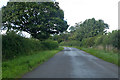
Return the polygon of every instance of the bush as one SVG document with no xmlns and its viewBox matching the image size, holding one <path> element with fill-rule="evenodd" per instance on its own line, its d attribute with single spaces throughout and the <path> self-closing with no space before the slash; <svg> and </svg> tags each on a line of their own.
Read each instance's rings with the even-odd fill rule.
<svg viewBox="0 0 120 80">
<path fill-rule="evenodd" d="M 110 41 L 109 39 L 111 45 L 112 42 L 112 46 L 118 48 L 119 48 L 120 45 L 118 45 L 118 31 L 116 30 L 112 32 L 109 36 L 110 36 Z"/>
<path fill-rule="evenodd" d="M 74 41 L 65 41 L 60 43 L 61 46 L 81 46 L 81 45 L 80 41 L 72 40 Z"/>
<path fill-rule="evenodd" d="M 114 49 L 115 48 L 119 49 L 120 47 L 118 44 L 120 44 L 120 43 L 119 39 L 118 39 L 120 35 L 119 34 L 118 32 L 120 31 L 115 30 L 114 31 L 113 30 L 111 34 L 110 31 L 108 34 L 104 35 L 98 35 L 94 37 L 84 38 L 81 43 L 83 47 L 87 47 L 96 46 L 100 46 L 100 45 L 104 47 L 104 49 L 111 48 L 109 49 Z"/>
<path fill-rule="evenodd" d="M 104 47 L 112 45 L 110 46 L 113 46 L 115 48 L 119 48 L 118 41 L 118 35 L 119 37 L 118 32 L 117 30 L 114 31 L 111 32 L 113 33 L 108 33 L 107 35 L 103 35 L 99 36 L 95 39 L 95 44 L 98 45 L 103 45 Z"/>
<path fill-rule="evenodd" d="M 52 50 L 51 49 L 59 48 L 58 47 L 58 42 L 57 41 L 47 40 L 46 41 L 42 41 L 42 46 L 43 44 L 44 48 Z"/>
<path fill-rule="evenodd" d="M 95 42 L 95 46 L 101 45 L 103 43 L 104 39 L 106 36 L 107 35 L 100 35 L 96 37 Z"/>
<path fill-rule="evenodd" d="M 95 46 L 100 47 L 100 46 L 104 48 L 104 49 L 109 51 L 110 50 L 115 51 L 115 52 L 119 50 L 120 46 L 119 45 L 119 35 L 120 37 L 119 32 L 118 30 L 114 30 L 114 31 L 111 32 L 113 33 L 109 32 L 108 34 L 104 35 L 100 35 L 96 37 L 95 42 Z"/>
<path fill-rule="evenodd" d="M 82 43 L 82 46 L 87 47 L 91 47 L 95 45 L 95 38 L 97 37 L 89 37 L 91 38 L 87 38 L 83 39 L 81 43 Z"/>
<path fill-rule="evenodd" d="M 9 34 L 5 35 L 2 36 L 2 57 L 3 57 L 3 60 L 5 58 L 5 59 L 13 58 L 16 57 L 17 55 L 20 55 L 23 54 L 23 53 L 25 50 L 23 50 L 24 48 L 23 47 L 26 45 L 24 43 L 25 42 L 25 38 L 22 37 L 20 35 L 18 35 L 15 32 L 10 32 Z M 20 54 L 21 51 L 21 54 Z M 27 50 L 27 49 L 26 50 Z"/>
<path fill-rule="evenodd" d="M 33 51 L 37 51 L 49 49 L 53 49 L 58 47 L 58 43 L 54 41 L 44 41 L 42 42 L 36 39 L 25 38 L 19 35 L 14 32 L 10 32 L 6 35 L 3 35 L 2 40 L 2 46 L 3 44 L 2 49 L 2 54 L 3 60 L 8 59 L 16 58 L 17 57 L 21 55 L 28 55 L 32 53 Z"/>
</svg>

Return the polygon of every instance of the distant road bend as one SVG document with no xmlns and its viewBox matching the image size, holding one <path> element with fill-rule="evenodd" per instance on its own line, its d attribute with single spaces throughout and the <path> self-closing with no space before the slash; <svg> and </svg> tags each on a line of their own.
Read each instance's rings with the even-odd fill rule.
<svg viewBox="0 0 120 80">
<path fill-rule="evenodd" d="M 68 47 L 64 47 L 64 50 L 59 52 L 60 53 L 58 53 L 53 57 L 47 61 L 42 64 L 32 71 L 24 75 L 23 78 L 118 78 L 118 68 L 117 66 L 113 64 L 102 60 L 85 52 L 75 48 Z"/>
</svg>

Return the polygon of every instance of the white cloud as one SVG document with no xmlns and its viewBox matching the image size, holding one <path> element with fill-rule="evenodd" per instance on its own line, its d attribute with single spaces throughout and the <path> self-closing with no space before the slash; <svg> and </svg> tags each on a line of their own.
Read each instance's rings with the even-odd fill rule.
<svg viewBox="0 0 120 80">
<path fill-rule="evenodd" d="M 10 0 L 0 0 L 0 8 L 7 5 L 7 2 Z"/>
</svg>

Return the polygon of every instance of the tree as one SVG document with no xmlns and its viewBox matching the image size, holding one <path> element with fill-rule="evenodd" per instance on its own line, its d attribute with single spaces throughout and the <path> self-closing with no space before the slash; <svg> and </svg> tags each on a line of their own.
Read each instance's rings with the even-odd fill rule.
<svg viewBox="0 0 120 80">
<path fill-rule="evenodd" d="M 72 25 L 69 29 L 71 33 L 75 31 L 76 29 L 77 28 L 73 26 Z"/>
<path fill-rule="evenodd" d="M 97 36 L 98 34 L 102 34 L 106 33 L 106 29 L 110 28 L 109 27 L 108 24 L 104 23 L 104 21 L 102 20 L 98 20 L 98 21 L 93 18 L 92 19 L 88 19 L 84 21 L 84 22 L 80 24 L 81 23 L 76 24 L 77 28 L 74 34 L 75 35 L 75 39 L 78 40 L 82 41 L 83 38 L 87 38 Z"/>
<path fill-rule="evenodd" d="M 3 29 L 4 29 L 8 28 L 7 29 L 8 32 L 13 29 L 14 30 L 24 31 L 29 33 L 30 34 L 35 38 L 40 39 L 40 40 L 49 38 L 50 34 L 56 34 L 61 33 L 67 30 L 68 26 L 67 23 L 68 22 L 64 20 L 64 14 L 63 10 L 61 10 L 57 2 L 8 2 L 7 6 L 2 7 L 2 11 L 3 13 L 2 17 Z"/>
</svg>

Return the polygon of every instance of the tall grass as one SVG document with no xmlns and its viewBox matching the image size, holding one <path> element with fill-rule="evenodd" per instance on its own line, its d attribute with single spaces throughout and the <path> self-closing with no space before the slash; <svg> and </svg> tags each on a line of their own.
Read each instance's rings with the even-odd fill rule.
<svg viewBox="0 0 120 80">
<path fill-rule="evenodd" d="M 5 61 L 1 64 L 3 64 L 2 67 L 2 77 L 5 78 L 19 78 L 20 77 L 25 73 L 32 70 L 33 69 L 44 62 L 45 61 L 52 57 L 53 56 L 60 51 L 64 49 L 61 47 L 58 48 L 54 50 L 50 50 L 42 51 L 35 52 L 31 55 L 26 56 L 22 56 L 18 58 L 8 61 Z"/>
</svg>

